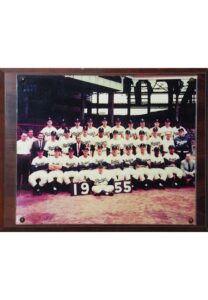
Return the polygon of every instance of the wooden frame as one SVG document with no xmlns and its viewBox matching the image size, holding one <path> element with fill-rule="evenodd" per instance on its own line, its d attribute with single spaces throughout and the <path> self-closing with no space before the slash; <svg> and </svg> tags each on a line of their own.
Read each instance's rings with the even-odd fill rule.
<svg viewBox="0 0 208 300">
<path fill-rule="evenodd" d="M 206 156 L 206 148 L 207 142 L 205 126 L 207 109 L 206 100 L 206 87 L 208 87 L 207 73 L 207 69 L 0 69 L 0 140 L 3 141 L 0 153 L 0 160 L 2 163 L 0 166 L 0 230 L 5 231 L 203 231 L 207 230 L 207 226 L 206 183 L 205 178 L 206 172 L 205 168 L 208 167 Z M 16 135 L 16 79 L 17 75 L 66 75 L 64 74 L 108 75 L 130 75 L 132 74 L 140 76 L 149 75 L 147 76 L 168 75 L 198 75 L 198 92 L 197 115 L 197 225 L 127 225 L 123 224 L 119 225 L 30 225 L 15 225 L 16 174 L 16 153 L 15 149 Z M 205 139 L 206 143 L 202 143 Z"/>
</svg>

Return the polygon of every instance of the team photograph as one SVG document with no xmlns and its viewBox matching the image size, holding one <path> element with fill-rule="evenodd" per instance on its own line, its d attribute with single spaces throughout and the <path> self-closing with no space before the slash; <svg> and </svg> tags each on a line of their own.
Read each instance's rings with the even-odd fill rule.
<svg viewBox="0 0 208 300">
<path fill-rule="evenodd" d="M 69 75 L 63 76 L 18 76 L 17 123 L 17 141 L 16 145 L 17 169 L 16 224 L 156 224 L 179 225 L 196 223 L 196 129 L 197 76 L 162 76 L 152 77 L 131 75 L 127 76 Z"/>
</svg>

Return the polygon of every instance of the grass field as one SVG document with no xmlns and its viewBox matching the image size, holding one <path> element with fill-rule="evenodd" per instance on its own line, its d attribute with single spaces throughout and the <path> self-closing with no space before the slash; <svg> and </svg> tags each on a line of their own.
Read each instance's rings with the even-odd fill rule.
<svg viewBox="0 0 208 300">
<path fill-rule="evenodd" d="M 188 188 L 159 190 L 153 189 L 148 191 L 138 190 L 128 194 L 117 194 L 113 196 L 96 196 L 91 195 L 81 196 L 70 196 L 70 194 L 62 192 L 56 195 L 52 195 L 46 193 L 40 196 L 33 196 L 30 191 L 22 191 L 17 193 L 16 223 L 21 225 L 20 218 L 22 217 L 26 218 L 24 224 L 188 224 L 190 216 L 194 220 L 193 225 L 195 222 L 195 188 L 189 187 Z"/>
</svg>

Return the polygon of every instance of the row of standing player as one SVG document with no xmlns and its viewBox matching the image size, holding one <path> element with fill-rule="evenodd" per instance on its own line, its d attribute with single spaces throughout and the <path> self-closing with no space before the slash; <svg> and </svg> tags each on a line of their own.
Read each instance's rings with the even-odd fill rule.
<svg viewBox="0 0 208 300">
<path fill-rule="evenodd" d="M 160 188 L 164 188 L 167 184 L 176 187 L 180 187 L 183 179 L 187 179 L 189 183 L 194 183 L 195 173 L 195 163 L 188 152 L 186 158 L 181 162 L 179 157 L 175 152 L 175 146 L 169 145 L 169 152 L 162 156 L 158 147 L 155 147 L 153 152 L 150 156 L 147 152 L 145 144 L 140 144 L 140 151 L 137 155 L 133 155 L 131 146 L 126 146 L 125 153 L 122 157 L 118 152 L 118 148 L 114 145 L 111 153 L 107 158 L 104 154 L 102 145 L 98 146 L 98 154 L 94 157 L 90 157 L 88 147 L 83 149 L 83 155 L 79 157 L 74 156 L 74 150 L 71 146 L 68 152 L 68 156 L 61 156 L 61 147 L 55 147 L 54 151 L 54 155 L 48 158 L 43 155 L 43 149 L 39 148 L 37 157 L 32 162 L 31 173 L 29 177 L 29 182 L 33 188 L 34 194 L 41 194 L 43 188 L 47 183 L 51 192 L 56 193 L 60 190 L 63 182 L 69 191 L 72 184 L 87 181 L 95 194 L 105 193 L 113 194 L 114 186 L 114 181 L 119 181 L 130 180 L 136 190 L 140 184 L 146 190 L 153 186 Z"/>
</svg>

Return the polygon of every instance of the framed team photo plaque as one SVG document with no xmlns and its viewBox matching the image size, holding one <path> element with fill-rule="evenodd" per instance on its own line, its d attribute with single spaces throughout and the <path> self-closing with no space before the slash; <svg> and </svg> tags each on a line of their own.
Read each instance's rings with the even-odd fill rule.
<svg viewBox="0 0 208 300">
<path fill-rule="evenodd" d="M 1 207 L 0 222 L 1 230 L 8 231 L 201 231 L 207 230 L 206 213 L 206 119 L 206 69 L 2 69 L 0 73 L 1 119 L 1 139 L 4 143 L 0 154 L 1 164 Z"/>
</svg>

